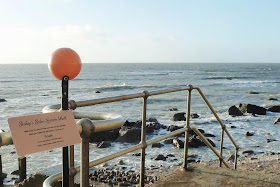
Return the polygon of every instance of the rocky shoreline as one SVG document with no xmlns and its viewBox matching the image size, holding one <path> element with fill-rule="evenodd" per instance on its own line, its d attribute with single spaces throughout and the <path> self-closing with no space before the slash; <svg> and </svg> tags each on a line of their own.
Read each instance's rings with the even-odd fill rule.
<svg viewBox="0 0 280 187">
<path fill-rule="evenodd" d="M 128 171 L 120 171 L 112 168 L 112 167 L 105 164 L 103 169 L 95 170 L 90 173 L 90 186 L 138 186 L 139 182 L 139 171 L 132 170 Z M 257 156 L 243 157 L 238 159 L 237 166 L 237 170 L 249 171 L 255 171 L 267 174 L 280 174 L 280 153 L 275 154 L 269 154 Z M 181 169 L 181 164 L 168 167 L 155 167 L 147 168 L 146 172 L 145 183 L 147 184 L 151 184 L 171 173 L 178 169 Z M 47 177 L 47 176 L 40 174 L 35 174 L 24 181 L 14 186 L 23 187 L 37 187 L 41 186 L 43 182 Z M 190 167 L 194 165 L 203 165 L 213 167 L 219 167 L 219 160 L 211 160 L 213 161 L 205 162 L 202 161 L 198 162 L 191 162 Z M 57 187 L 61 186 L 61 182 L 57 182 L 52 186 Z M 228 164 L 233 168 L 233 161 L 227 161 Z M 79 181 L 76 181 L 75 187 L 79 187 Z"/>
</svg>

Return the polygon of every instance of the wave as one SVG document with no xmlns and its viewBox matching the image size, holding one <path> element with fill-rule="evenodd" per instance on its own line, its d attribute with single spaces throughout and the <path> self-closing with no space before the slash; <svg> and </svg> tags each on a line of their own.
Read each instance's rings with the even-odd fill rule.
<svg viewBox="0 0 280 187">
<path fill-rule="evenodd" d="M 232 76 L 213 76 L 209 77 L 203 79 L 205 80 L 219 80 L 224 79 L 228 80 L 239 79 L 245 79 L 254 78 L 252 77 L 246 77 Z"/>
</svg>

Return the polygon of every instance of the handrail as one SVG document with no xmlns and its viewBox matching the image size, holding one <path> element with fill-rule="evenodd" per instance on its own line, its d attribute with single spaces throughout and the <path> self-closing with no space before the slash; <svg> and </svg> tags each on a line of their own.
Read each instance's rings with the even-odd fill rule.
<svg viewBox="0 0 280 187">
<path fill-rule="evenodd" d="M 175 89 L 170 89 L 150 92 L 144 91 L 141 93 L 104 98 L 77 102 L 73 101 L 74 100 L 69 101 L 69 108 L 73 110 L 73 113 L 76 119 L 80 119 L 77 123 L 77 128 L 78 128 L 82 138 L 81 151 L 81 166 L 75 167 L 72 165 L 70 169 L 70 177 L 75 175 L 77 172 L 81 172 L 81 186 L 83 187 L 88 186 L 88 177 L 89 167 L 93 167 L 97 165 L 134 151 L 140 149 L 141 151 L 140 186 L 144 186 L 145 158 L 145 148 L 150 145 L 165 139 L 185 132 L 185 146 L 183 168 L 187 169 L 188 160 L 187 159 L 189 135 L 189 131 L 193 130 L 202 140 L 216 155 L 220 161 L 220 168 L 222 163 L 227 167 L 229 167 L 227 163 L 224 160 L 222 155 L 224 134 L 225 131 L 235 148 L 235 154 L 234 169 L 236 169 L 237 163 L 237 152 L 239 148 L 221 120 L 199 87 L 195 87 L 191 86 Z M 89 136 L 94 132 L 99 132 L 120 127 L 124 122 L 123 117 L 117 114 L 85 112 L 80 112 L 74 111 L 77 107 L 81 107 L 114 102 L 133 99 L 137 98 L 143 98 L 142 125 L 141 142 L 137 145 L 131 147 L 116 153 L 91 162 L 89 162 Z M 154 139 L 146 142 L 146 115 L 147 99 L 151 96 L 165 94 L 179 91 L 188 91 L 188 103 L 186 121 L 186 127 Z M 221 138 L 220 153 L 218 153 L 204 136 L 195 128 L 190 126 L 191 91 L 196 89 L 200 95 L 219 123 L 222 129 Z M 0 133 L 0 146 L 11 144 L 12 140 L 8 133 Z M 44 187 L 49 187 L 51 183 L 55 182 L 57 180 L 61 179 L 61 174 L 56 174 L 51 176 L 44 181 Z M 60 105 L 51 105 L 44 107 L 43 112 L 46 113 L 58 111 L 60 110 Z"/>
</svg>

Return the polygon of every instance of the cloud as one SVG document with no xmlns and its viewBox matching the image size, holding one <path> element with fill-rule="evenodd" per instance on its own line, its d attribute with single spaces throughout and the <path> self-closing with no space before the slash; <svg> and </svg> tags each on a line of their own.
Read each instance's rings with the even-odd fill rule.
<svg viewBox="0 0 280 187">
<path fill-rule="evenodd" d="M 63 26 L 59 25 L 45 28 L 19 27 L 7 28 L 0 28 L 0 53 L 1 51 L 0 59 L 0 63 L 37 63 L 39 62 L 44 63 L 46 60 L 55 49 L 63 47 L 68 47 L 72 48 L 88 59 L 102 61 L 118 61 L 126 59 L 131 61 L 135 60 L 132 55 L 141 56 L 144 60 L 143 53 L 139 53 L 140 51 L 150 53 L 149 51 L 155 51 L 155 49 L 149 49 L 155 46 L 157 46 L 156 50 L 160 51 L 160 46 L 165 42 L 172 41 L 176 41 L 176 36 L 172 35 L 165 36 L 159 33 L 131 33 L 127 34 L 110 32 L 99 30 L 89 25 L 65 25 Z"/>
</svg>

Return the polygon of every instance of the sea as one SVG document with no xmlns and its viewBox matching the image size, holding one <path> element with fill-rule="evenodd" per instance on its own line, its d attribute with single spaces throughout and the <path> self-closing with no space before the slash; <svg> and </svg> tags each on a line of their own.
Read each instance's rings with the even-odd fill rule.
<svg viewBox="0 0 280 187">
<path fill-rule="evenodd" d="M 243 116 L 235 117 L 228 115 L 227 111 L 229 107 L 243 103 L 253 104 L 267 108 L 280 104 L 280 78 L 279 74 L 280 64 L 274 63 L 84 63 L 81 71 L 75 79 L 69 81 L 69 99 L 77 101 L 90 100 L 109 97 L 139 93 L 145 90 L 154 91 L 186 87 L 190 85 L 200 88 L 240 148 L 239 155 L 243 156 L 242 151 L 253 150 L 255 155 L 279 153 L 280 143 L 279 145 L 280 125 L 274 123 L 280 113 L 267 112 L 265 116 L 247 114 Z M 61 81 L 56 79 L 50 74 L 47 63 L 43 64 L 0 64 L 0 100 L 5 98 L 6 102 L 0 102 L 0 130 L 9 132 L 8 118 L 42 113 L 42 109 L 46 106 L 61 103 Z M 186 112 L 188 91 L 178 92 L 148 97 L 147 118 L 156 118 L 159 123 L 168 126 L 173 125 L 182 126 L 186 125 L 184 121 L 172 121 L 173 114 L 180 112 Z M 191 119 L 190 125 L 215 136 L 210 138 L 216 145 L 216 149 L 219 150 L 221 127 L 198 93 L 192 90 L 191 113 L 199 114 L 199 118 Z M 141 120 L 142 114 L 142 98 L 124 101 L 77 108 L 77 111 L 103 112 L 121 114 L 127 121 L 134 121 Z M 176 148 L 172 145 L 164 144 L 163 148 L 147 148 L 146 167 L 168 167 L 182 163 L 183 149 Z M 27 171 L 28 175 L 62 164 L 62 148 L 26 155 L 27 161 Z M 10 173 L 18 169 L 17 161 L 18 157 L 14 145 L 0 147 L 0 152 L 2 156 L 3 172 Z M 112 154 L 136 144 L 112 142 L 110 148 L 98 148 L 96 144 L 90 144 L 90 161 Z M 126 169 L 133 169 L 137 172 L 140 168 L 140 158 L 130 153 L 122 157 L 109 161 L 107 165 L 116 166 L 122 160 Z M 195 160 L 209 161 L 217 158 L 213 152 L 206 147 L 190 148 L 189 153 L 197 156 Z M 227 158 L 234 154 L 234 148 L 227 136 L 225 136 L 223 156 Z M 165 128 L 146 136 L 148 140 L 155 138 L 168 133 Z M 76 167 L 80 162 L 80 146 L 75 144 L 75 161 Z M 176 156 L 163 161 L 156 161 L 155 157 L 159 154 L 167 155 L 172 154 Z M 254 133 L 254 136 L 245 136 L 246 132 Z M 277 140 L 268 143 L 266 139 Z M 178 111 L 169 110 L 176 107 Z M 96 168 L 105 166 L 101 165 Z"/>
</svg>

